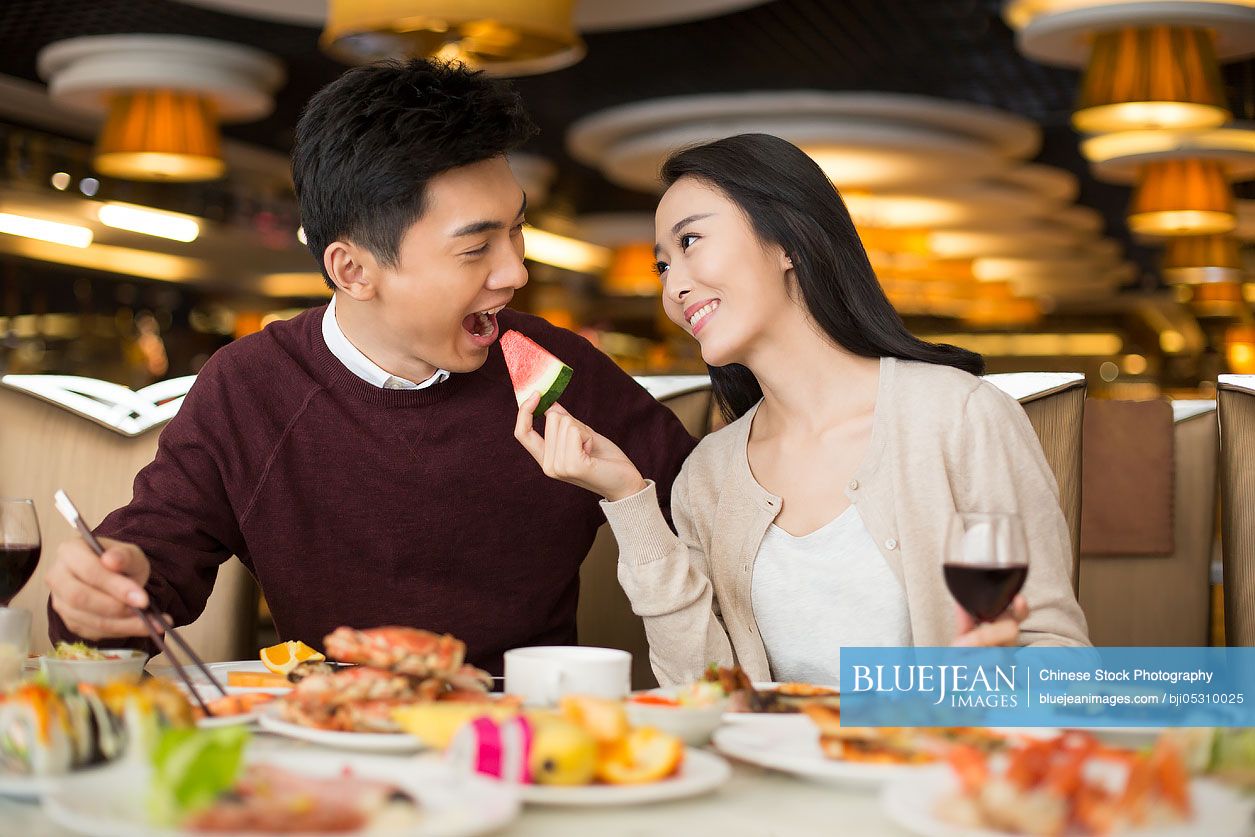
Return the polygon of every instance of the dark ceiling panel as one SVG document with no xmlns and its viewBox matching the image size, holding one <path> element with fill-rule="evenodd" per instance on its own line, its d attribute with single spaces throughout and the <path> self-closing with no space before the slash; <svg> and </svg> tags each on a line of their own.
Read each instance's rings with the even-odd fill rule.
<svg viewBox="0 0 1255 837">
<path fill-rule="evenodd" d="M 1067 121 L 1079 77 L 1076 71 L 1040 65 L 1021 56 L 1000 16 L 1001 0 L 778 0 L 731 14 L 672 26 L 587 35 L 588 56 L 572 68 L 516 81 L 543 130 L 533 149 L 559 162 L 563 173 L 554 191 L 556 202 L 573 211 L 652 208 L 654 198 L 615 188 L 593 171 L 568 159 L 563 146 L 564 129 L 581 116 L 607 107 L 647 98 L 710 92 L 801 88 L 908 92 L 974 102 L 1022 114 L 1042 124 L 1046 136 L 1040 161 L 1074 171 L 1082 180 L 1082 200 L 1106 214 L 1109 234 L 1124 238 L 1122 215 L 1128 189 L 1100 184 L 1090 178 Z M 313 92 L 336 77 L 344 68 L 317 51 L 317 29 L 239 17 L 167 0 L 0 0 L 0 73 L 36 80 L 35 55 L 47 43 L 77 35 L 137 32 L 188 34 L 252 44 L 281 58 L 290 76 L 278 95 L 274 114 L 261 122 L 227 127 L 233 137 L 287 151 L 301 106 Z M 1255 116 L 1255 61 L 1224 69 L 1234 110 L 1248 118 Z"/>
</svg>

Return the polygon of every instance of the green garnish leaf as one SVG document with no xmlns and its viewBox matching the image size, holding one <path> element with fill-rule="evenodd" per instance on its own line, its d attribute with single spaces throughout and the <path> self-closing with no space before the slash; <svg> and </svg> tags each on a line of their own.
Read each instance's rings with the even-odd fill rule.
<svg viewBox="0 0 1255 837">
<path fill-rule="evenodd" d="M 242 766 L 244 750 L 251 735 L 244 726 L 207 729 L 172 728 L 162 731 L 152 752 L 153 776 L 149 798 L 150 813 L 157 824 L 175 825 L 190 813 L 209 806 L 224 792 L 233 786 Z"/>
</svg>

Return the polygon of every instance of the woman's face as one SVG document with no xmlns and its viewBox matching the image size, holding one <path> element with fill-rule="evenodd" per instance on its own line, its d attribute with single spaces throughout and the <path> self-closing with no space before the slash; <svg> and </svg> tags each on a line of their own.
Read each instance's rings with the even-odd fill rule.
<svg viewBox="0 0 1255 837">
<path fill-rule="evenodd" d="M 763 244 L 738 206 L 715 187 L 688 175 L 674 183 L 665 193 L 656 212 L 655 232 L 657 265 L 663 286 L 663 302 L 667 317 L 698 339 L 704 361 L 713 367 L 745 362 L 755 345 L 769 329 L 798 320 L 799 306 L 790 296 L 786 273 L 792 265 L 780 246 Z"/>
</svg>

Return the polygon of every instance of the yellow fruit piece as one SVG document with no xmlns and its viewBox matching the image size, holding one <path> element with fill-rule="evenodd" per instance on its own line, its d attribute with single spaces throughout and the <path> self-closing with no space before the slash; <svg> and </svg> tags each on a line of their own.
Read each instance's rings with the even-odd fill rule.
<svg viewBox="0 0 1255 837">
<path fill-rule="evenodd" d="M 633 730 L 620 742 L 602 748 L 597 766 L 596 777 L 602 782 L 619 785 L 648 783 L 662 780 L 674 774 L 683 763 L 684 747 L 680 739 L 651 727 L 640 727 Z"/>
<path fill-rule="evenodd" d="M 228 671 L 227 676 L 227 686 L 232 687 L 261 688 L 292 688 L 293 684 L 287 680 L 286 675 L 274 672 L 236 671 Z"/>
<path fill-rule="evenodd" d="M 597 743 L 589 733 L 579 726 L 567 720 L 546 718 L 538 720 L 533 719 L 533 739 L 528 761 L 533 783 L 547 785 L 585 785 L 591 783 L 596 773 L 598 757 Z"/>
<path fill-rule="evenodd" d="M 300 641 L 288 641 L 264 648 L 260 652 L 260 658 L 266 668 L 272 672 L 280 674 L 286 674 L 292 671 L 300 663 L 308 661 L 318 662 L 326 659 L 324 655 Z"/>
<path fill-rule="evenodd" d="M 498 723 L 518 714 L 518 708 L 485 703 L 429 702 L 400 707 L 392 711 L 392 718 L 403 731 L 416 737 L 429 747 L 442 750 L 447 748 L 460 728 L 475 718 L 487 716 Z"/>
<path fill-rule="evenodd" d="M 624 706 L 620 701 L 588 696 L 571 695 L 561 698 L 559 707 L 562 715 L 588 732 L 600 744 L 610 744 L 620 741 L 628 734 L 629 724 Z"/>
</svg>

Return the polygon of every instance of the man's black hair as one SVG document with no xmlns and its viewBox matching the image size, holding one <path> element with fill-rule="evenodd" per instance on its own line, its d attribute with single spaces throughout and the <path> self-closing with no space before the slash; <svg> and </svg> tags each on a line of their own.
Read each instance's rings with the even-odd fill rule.
<svg viewBox="0 0 1255 837">
<path fill-rule="evenodd" d="M 505 81 L 493 79 L 458 62 L 415 60 L 379 63 L 351 69 L 312 96 L 298 122 L 292 160 L 292 171 L 307 245 L 331 286 L 323 264 L 323 252 L 331 242 L 345 238 L 367 248 L 383 264 L 395 266 L 404 232 L 424 215 L 427 181 L 443 172 L 505 154 L 526 142 L 537 130 L 513 88 Z"/>
</svg>

